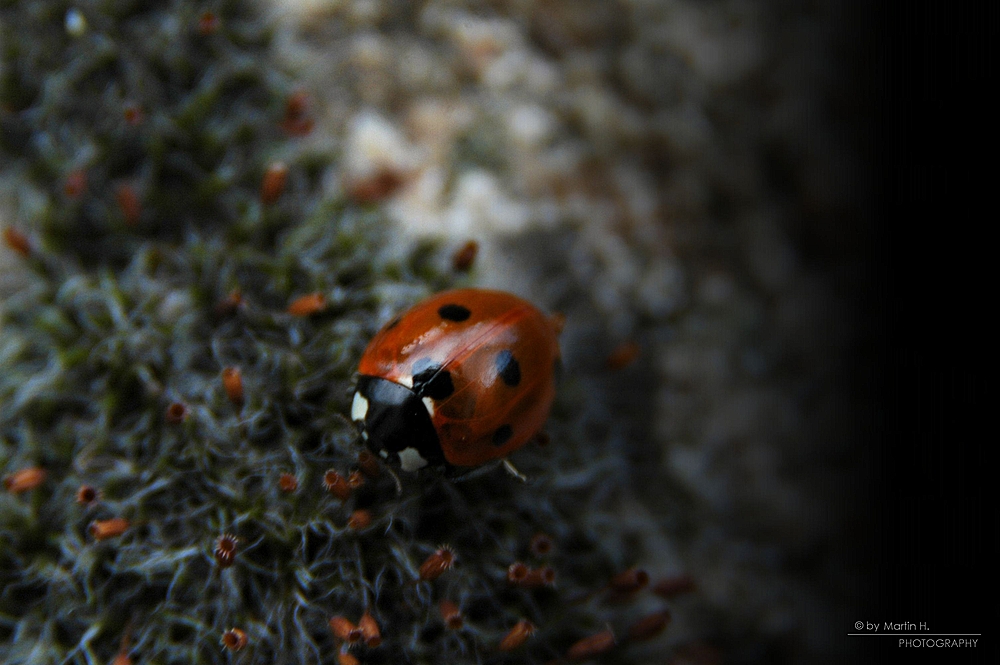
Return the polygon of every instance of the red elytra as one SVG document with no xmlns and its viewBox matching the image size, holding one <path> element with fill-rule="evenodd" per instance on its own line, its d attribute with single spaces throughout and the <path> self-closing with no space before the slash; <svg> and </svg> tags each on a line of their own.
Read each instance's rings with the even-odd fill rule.
<svg viewBox="0 0 1000 665">
<path fill-rule="evenodd" d="M 560 355 L 556 331 L 551 320 L 529 302 L 506 292 L 476 289 L 458 289 L 431 296 L 388 323 L 370 342 L 359 364 L 359 379 L 351 415 L 371 451 L 408 472 L 427 466 L 474 467 L 504 457 L 527 443 L 544 425 L 553 402 Z"/>
</svg>

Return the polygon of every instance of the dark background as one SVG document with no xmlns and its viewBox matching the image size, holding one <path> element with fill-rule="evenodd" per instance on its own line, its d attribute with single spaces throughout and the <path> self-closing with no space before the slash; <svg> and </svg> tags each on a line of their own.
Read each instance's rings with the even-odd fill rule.
<svg viewBox="0 0 1000 665">
<path fill-rule="evenodd" d="M 958 9 L 938 3 L 916 1 L 878 15 L 862 48 L 871 55 L 872 68 L 857 73 L 872 94 L 875 123 L 861 129 L 879 176 L 871 209 L 878 232 L 868 261 L 872 290 L 858 295 L 875 334 L 876 353 L 871 378 L 875 397 L 871 411 L 862 411 L 872 445 L 882 452 L 876 461 L 872 492 L 873 540 L 871 614 L 877 621 L 924 621 L 933 633 L 983 633 L 975 650 L 899 649 L 894 638 L 851 638 L 867 642 L 857 650 L 876 661 L 893 656 L 939 662 L 975 662 L 995 653 L 997 523 L 994 468 L 984 452 L 996 445 L 995 402 L 989 376 L 995 366 L 993 319 L 996 306 L 995 244 L 987 239 L 996 223 L 996 107 L 987 100 L 996 81 L 997 8 L 977 3 Z M 863 382 L 869 375 L 859 358 L 858 377 Z"/>
</svg>

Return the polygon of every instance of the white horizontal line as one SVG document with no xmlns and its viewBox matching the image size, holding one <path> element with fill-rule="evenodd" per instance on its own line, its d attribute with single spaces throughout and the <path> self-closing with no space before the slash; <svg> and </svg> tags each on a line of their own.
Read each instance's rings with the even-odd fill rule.
<svg viewBox="0 0 1000 665">
<path fill-rule="evenodd" d="M 920 637 L 941 636 L 980 636 L 983 635 L 979 633 L 969 634 L 931 634 L 925 633 L 907 634 L 885 633 L 849 633 L 848 636 L 916 636 Z"/>
</svg>

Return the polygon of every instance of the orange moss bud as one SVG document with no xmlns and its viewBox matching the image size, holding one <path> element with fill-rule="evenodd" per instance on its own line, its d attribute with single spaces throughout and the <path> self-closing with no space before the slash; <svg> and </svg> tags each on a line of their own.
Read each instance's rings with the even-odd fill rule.
<svg viewBox="0 0 1000 665">
<path fill-rule="evenodd" d="M 280 475 L 278 482 L 280 490 L 286 493 L 294 493 L 298 488 L 298 480 L 295 475 L 288 473 L 284 473 Z"/>
<path fill-rule="evenodd" d="M 260 192 L 261 201 L 266 205 L 274 204 L 280 197 L 284 193 L 287 181 L 288 169 L 287 165 L 283 162 L 278 161 L 273 163 L 268 166 L 262 180 Z"/>
<path fill-rule="evenodd" d="M 351 529 L 355 531 L 363 530 L 370 526 L 372 521 L 372 515 L 370 511 L 363 509 L 358 509 L 353 512 L 348 519 L 347 526 Z"/>
<path fill-rule="evenodd" d="M 126 104 L 123 110 L 123 115 L 126 123 L 132 126 L 136 126 L 141 124 L 145 118 L 142 108 L 137 104 L 133 102 Z"/>
<path fill-rule="evenodd" d="M 165 418 L 168 423 L 174 424 L 178 424 L 182 422 L 187 418 L 189 411 L 186 405 L 180 402 L 175 402 L 168 405 L 165 415 Z"/>
<path fill-rule="evenodd" d="M 377 623 L 370 613 L 366 611 L 359 620 L 358 627 L 362 633 L 362 637 L 366 644 L 370 648 L 374 648 L 380 645 L 382 641 L 379 627 Z"/>
<path fill-rule="evenodd" d="M 234 652 L 239 651 L 247 645 L 248 641 L 247 635 L 243 630 L 234 627 L 224 632 L 221 639 L 222 645 L 228 650 Z"/>
<path fill-rule="evenodd" d="M 348 486 L 353 490 L 359 488 L 365 484 L 366 480 L 364 475 L 360 470 L 355 470 L 350 473 L 347 479 Z"/>
<path fill-rule="evenodd" d="M 218 30 L 220 23 L 218 16 L 214 12 L 206 11 L 199 16 L 197 27 L 199 34 L 206 36 L 213 34 Z"/>
<path fill-rule="evenodd" d="M 460 630 L 464 625 L 464 619 L 458 606 L 453 602 L 449 600 L 442 600 L 439 605 L 439 609 L 446 628 L 450 630 Z"/>
<path fill-rule="evenodd" d="M 499 651 L 511 651 L 523 645 L 530 636 L 533 635 L 536 629 L 532 623 L 526 620 L 521 620 L 505 635 L 498 646 Z"/>
<path fill-rule="evenodd" d="M 68 173 L 63 184 L 64 193 L 67 197 L 75 199 L 80 197 L 86 189 L 87 181 L 86 172 L 82 169 L 77 169 Z"/>
<path fill-rule="evenodd" d="M 398 172 L 387 169 L 383 169 L 367 177 L 352 182 L 347 189 L 347 195 L 354 202 L 360 205 L 372 204 L 391 196 L 403 183 L 403 177 Z"/>
<path fill-rule="evenodd" d="M 308 134 L 314 126 L 314 121 L 308 116 L 309 96 L 305 91 L 297 91 L 288 97 L 285 109 L 284 117 L 281 124 L 282 129 L 291 136 L 303 136 Z"/>
<path fill-rule="evenodd" d="M 672 618 L 670 612 L 665 610 L 650 614 L 644 617 L 635 622 L 628 630 L 628 639 L 634 641 L 642 641 L 650 639 L 661 633 L 667 626 Z"/>
<path fill-rule="evenodd" d="M 453 550 L 447 546 L 441 546 L 423 562 L 419 569 L 419 576 L 421 580 L 430 581 L 437 579 L 444 572 L 453 566 L 455 558 Z"/>
<path fill-rule="evenodd" d="M 551 566 L 545 566 L 541 568 L 530 570 L 526 578 L 521 586 L 528 588 L 535 588 L 543 586 L 555 586 L 556 572 Z"/>
<path fill-rule="evenodd" d="M 237 367 L 228 367 L 222 370 L 222 379 L 224 388 L 228 398 L 234 405 L 241 406 L 244 400 L 244 391 L 241 370 Z"/>
<path fill-rule="evenodd" d="M 227 568 L 232 565 L 238 550 L 239 539 L 235 536 L 227 533 L 218 537 L 215 543 L 214 553 L 218 566 L 223 569 Z"/>
<path fill-rule="evenodd" d="M 466 272 L 470 270 L 478 253 L 479 246 L 476 241 L 470 240 L 461 246 L 452 256 L 452 266 L 454 271 L 459 272 Z"/>
<path fill-rule="evenodd" d="M 554 548 L 554 545 L 551 537 L 544 533 L 536 533 L 533 537 L 530 543 L 530 550 L 532 554 L 538 557 L 543 557 L 551 554 Z"/>
<path fill-rule="evenodd" d="M 354 644 L 361 640 L 363 636 L 361 629 L 345 617 L 341 615 L 337 615 L 329 620 L 329 625 L 334 635 L 339 639 L 349 644 Z"/>
<path fill-rule="evenodd" d="M 216 316 L 229 316 L 237 312 L 243 302 L 241 291 L 238 288 L 233 290 L 230 294 L 216 304 L 214 311 Z"/>
<path fill-rule="evenodd" d="M 366 450 L 362 450 L 358 455 L 358 464 L 361 471 L 370 478 L 374 479 L 378 478 L 381 472 L 381 468 L 377 459 L 372 453 Z"/>
<path fill-rule="evenodd" d="M 527 577 L 531 570 L 524 563 L 518 562 L 514 562 L 509 566 L 507 576 L 509 582 L 516 585 L 520 585 Z"/>
<path fill-rule="evenodd" d="M 551 567 L 547 566 L 537 569 L 532 569 L 520 562 L 514 562 L 508 569 L 507 577 L 509 582 L 514 585 L 524 588 L 537 588 L 543 586 L 550 586 L 554 585 L 556 576 L 555 570 Z"/>
<path fill-rule="evenodd" d="M 92 505 L 97 502 L 100 497 L 100 491 L 90 485 L 84 484 L 79 487 L 76 494 L 76 502 L 81 505 L 88 506 Z"/>
<path fill-rule="evenodd" d="M 579 661 L 586 660 L 605 653 L 609 651 L 615 646 L 616 642 L 613 632 L 608 629 L 582 639 L 573 644 L 567 651 L 566 658 L 571 661 Z"/>
<path fill-rule="evenodd" d="M 649 576 L 644 570 L 633 567 L 614 576 L 609 583 L 611 590 L 619 594 L 631 594 L 645 587 L 649 581 Z"/>
<path fill-rule="evenodd" d="M 20 494 L 31 490 L 37 487 L 43 483 L 47 475 L 47 471 L 40 467 L 27 467 L 14 472 L 5 478 L 3 482 L 6 490 L 12 494 Z"/>
<path fill-rule="evenodd" d="M 633 363 L 638 356 L 641 350 L 639 344 L 633 341 L 628 341 L 621 344 L 613 350 L 606 360 L 606 365 L 609 370 L 619 370 Z"/>
<path fill-rule="evenodd" d="M 32 252 L 31 244 L 26 235 L 12 227 L 5 227 L 3 233 L 3 238 L 6 245 L 11 249 L 24 257 L 30 256 Z"/>
<path fill-rule="evenodd" d="M 308 316 L 323 310 L 326 306 L 325 298 L 322 294 L 317 292 L 299 297 L 290 304 L 287 310 L 290 315 L 303 317 Z"/>
<path fill-rule="evenodd" d="M 346 501 L 351 494 L 351 489 L 346 480 L 336 471 L 332 469 L 326 471 L 323 477 L 323 484 L 326 490 L 342 501 Z"/>
<path fill-rule="evenodd" d="M 687 575 L 673 577 L 664 579 L 658 582 L 653 586 L 652 591 L 656 594 L 664 598 L 670 599 L 676 596 L 692 592 L 697 588 L 696 584 L 693 578 Z"/>
<path fill-rule="evenodd" d="M 100 541 L 121 535 L 129 528 L 130 524 L 127 519 L 118 517 L 106 520 L 95 520 L 89 526 L 89 532 L 94 539 Z"/>
<path fill-rule="evenodd" d="M 139 197 L 132 185 L 122 184 L 117 187 L 115 195 L 117 202 L 122 213 L 126 224 L 131 227 L 135 226 L 139 223 L 142 211 Z"/>
<path fill-rule="evenodd" d="M 557 335 L 561 333 L 565 325 L 566 317 L 563 313 L 555 312 L 549 318 L 549 324 Z"/>
</svg>

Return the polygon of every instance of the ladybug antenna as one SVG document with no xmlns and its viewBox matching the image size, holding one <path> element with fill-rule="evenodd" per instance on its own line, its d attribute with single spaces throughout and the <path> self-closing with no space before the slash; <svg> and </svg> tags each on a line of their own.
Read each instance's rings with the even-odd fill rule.
<svg viewBox="0 0 1000 665">
<path fill-rule="evenodd" d="M 520 473 L 518 469 L 505 457 L 502 461 L 502 465 L 505 470 L 511 475 L 523 483 L 528 483 L 528 478 L 524 474 Z"/>
</svg>

